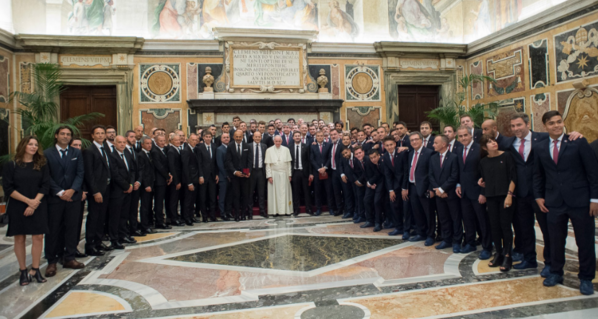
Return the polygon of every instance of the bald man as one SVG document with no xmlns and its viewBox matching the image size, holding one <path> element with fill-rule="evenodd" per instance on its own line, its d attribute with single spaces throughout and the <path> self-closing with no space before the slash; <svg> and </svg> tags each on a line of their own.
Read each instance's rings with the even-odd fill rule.
<svg viewBox="0 0 598 319">
<path fill-rule="evenodd" d="M 135 152 L 140 152 L 142 147 L 141 146 L 141 139 L 144 135 L 144 129 L 143 125 L 139 125 L 134 129 L 135 137 L 136 141 L 134 146 Z"/>
<path fill-rule="evenodd" d="M 128 218 L 127 210 L 130 205 L 130 199 L 136 179 L 136 171 L 134 168 L 133 159 L 129 153 L 124 151 L 127 143 L 125 137 L 119 135 L 115 137 L 114 142 L 115 151 L 111 153 L 110 166 L 111 173 L 110 186 L 111 187 L 109 209 L 108 208 L 109 235 L 112 247 L 115 249 L 124 249 L 123 243 L 133 243 L 137 242 L 129 235 L 127 224 Z"/>
<path fill-rule="evenodd" d="M 233 204 L 233 212 L 234 220 L 238 222 L 242 219 L 246 219 L 248 197 L 249 193 L 248 187 L 249 183 L 251 159 L 248 146 L 243 140 L 244 138 L 244 133 L 241 129 L 234 132 L 234 141 L 228 145 L 225 161 L 225 165 L 228 177 L 231 181 Z"/>
<path fill-rule="evenodd" d="M 507 148 L 504 144 L 504 142 L 505 138 L 498 131 L 498 125 L 496 121 L 492 119 L 488 119 L 482 123 L 482 130 L 483 134 L 489 136 L 494 137 L 499 145 L 499 149 L 503 150 L 503 152 Z"/>
</svg>

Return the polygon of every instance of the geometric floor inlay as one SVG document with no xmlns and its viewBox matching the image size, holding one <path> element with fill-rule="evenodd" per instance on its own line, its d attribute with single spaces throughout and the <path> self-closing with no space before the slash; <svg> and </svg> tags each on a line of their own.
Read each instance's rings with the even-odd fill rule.
<svg viewBox="0 0 598 319">
<path fill-rule="evenodd" d="M 399 244 L 397 239 L 346 237 L 313 236 L 290 235 L 275 237 L 232 246 L 218 248 L 174 257 L 168 260 L 196 263 L 200 263 L 259 268 L 298 271 L 309 271 L 341 262 Z"/>
</svg>

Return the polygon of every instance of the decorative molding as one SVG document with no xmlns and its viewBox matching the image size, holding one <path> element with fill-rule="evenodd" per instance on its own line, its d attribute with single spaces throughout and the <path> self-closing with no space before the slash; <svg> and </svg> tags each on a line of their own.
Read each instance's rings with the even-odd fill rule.
<svg viewBox="0 0 598 319">
<path fill-rule="evenodd" d="M 97 65 L 108 66 L 111 64 L 112 60 L 111 56 L 61 56 L 60 63 L 64 66 L 72 65 L 87 66 L 93 66 Z"/>
<path fill-rule="evenodd" d="M 145 40 L 140 37 L 124 37 L 102 36 L 70 36 L 19 34 L 14 37 L 18 45 L 27 51 L 38 52 L 65 53 L 87 54 L 91 50 L 97 54 L 107 54 L 124 53 L 133 54 L 141 49 Z"/>
<path fill-rule="evenodd" d="M 319 112 L 329 112 L 333 113 L 338 111 L 342 106 L 344 101 L 329 99 L 325 100 L 317 99 L 281 99 L 277 98 L 269 99 L 240 99 L 219 99 L 209 100 L 203 99 L 189 100 L 187 101 L 189 108 L 194 109 L 199 113 L 211 112 L 218 113 L 239 113 L 245 110 L 257 113 L 296 113 L 299 109 L 302 113 Z M 317 98 L 318 94 L 312 94 Z"/>
<path fill-rule="evenodd" d="M 143 44 L 141 51 L 167 51 L 188 52 L 192 52 L 197 53 L 198 51 L 203 53 L 208 52 L 216 52 L 220 50 L 219 41 L 215 40 L 151 40 L 147 39 Z"/>
<path fill-rule="evenodd" d="M 439 61 L 434 59 L 400 59 L 400 67 L 403 68 L 425 69 L 438 69 L 439 67 Z"/>
<path fill-rule="evenodd" d="M 410 42 L 389 42 L 385 41 L 383 42 L 375 42 L 374 47 L 377 53 L 384 57 L 401 57 L 424 58 L 457 58 L 465 55 L 467 51 L 467 45 L 463 44 L 426 43 Z"/>
<path fill-rule="evenodd" d="M 292 40 L 310 43 L 316 41 L 318 36 L 319 32 L 314 30 L 295 30 L 273 29 L 251 28 L 218 27 L 213 27 L 212 32 L 215 39 L 223 41 L 228 40 L 233 40 L 241 38 L 245 39 L 252 38 L 259 38 Z"/>
<path fill-rule="evenodd" d="M 8 31 L 1 28 L 0 29 L 0 45 L 3 45 L 11 49 L 17 49 L 18 47 L 15 38 L 14 34 Z"/>
</svg>

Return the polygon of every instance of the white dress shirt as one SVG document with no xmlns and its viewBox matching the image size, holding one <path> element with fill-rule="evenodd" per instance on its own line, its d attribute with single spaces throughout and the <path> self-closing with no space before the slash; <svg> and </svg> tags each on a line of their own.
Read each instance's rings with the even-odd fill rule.
<svg viewBox="0 0 598 319">
<path fill-rule="evenodd" d="M 262 168 L 263 167 L 262 158 L 262 153 L 261 155 L 262 150 L 260 146 L 260 144 L 254 142 L 253 145 L 254 152 L 253 154 L 253 158 L 255 158 L 256 154 L 257 151 L 258 155 L 258 168 Z"/>
<path fill-rule="evenodd" d="M 294 166 L 293 165 L 293 169 L 298 169 L 301 170 L 303 169 L 302 165 L 301 156 L 301 143 L 297 144 L 294 144 L 294 146 L 292 150 L 293 154 L 297 154 L 296 159 L 298 167 L 299 168 L 297 168 Z"/>
</svg>

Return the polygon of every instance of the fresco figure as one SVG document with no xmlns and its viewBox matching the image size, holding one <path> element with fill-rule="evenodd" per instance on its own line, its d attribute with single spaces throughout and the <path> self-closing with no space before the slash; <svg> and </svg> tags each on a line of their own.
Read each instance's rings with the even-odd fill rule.
<svg viewBox="0 0 598 319">
<path fill-rule="evenodd" d="M 112 35 L 113 30 L 113 26 L 112 17 L 115 13 L 114 2 L 113 0 L 104 0 L 106 4 L 105 3 L 104 9 L 103 24 L 102 28 L 105 34 L 110 35 Z"/>
<path fill-rule="evenodd" d="M 347 37 L 351 40 L 355 40 L 355 39 L 359 34 L 359 27 L 352 17 L 340 8 L 338 1 L 334 0 L 329 2 L 330 10 L 326 27 L 329 28 L 328 33 L 333 33 L 334 37 L 342 39 Z"/>
<path fill-rule="evenodd" d="M 424 5 L 417 0 L 398 0 L 395 13 L 395 20 L 402 30 L 398 30 L 400 35 L 405 29 L 413 39 L 417 39 L 419 41 L 433 39 L 438 30 L 441 29 L 441 25 L 439 13 L 433 6 L 430 0 L 424 0 Z"/>
</svg>

